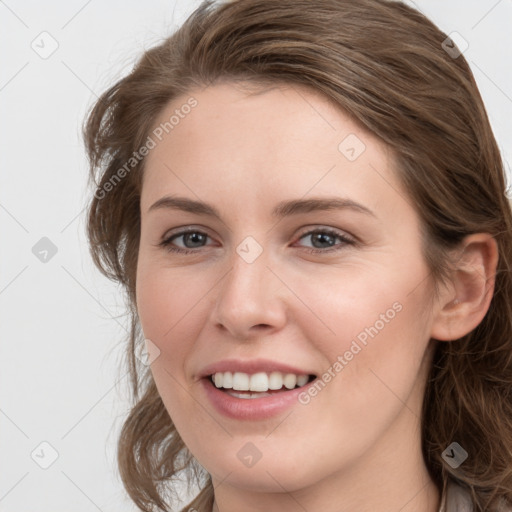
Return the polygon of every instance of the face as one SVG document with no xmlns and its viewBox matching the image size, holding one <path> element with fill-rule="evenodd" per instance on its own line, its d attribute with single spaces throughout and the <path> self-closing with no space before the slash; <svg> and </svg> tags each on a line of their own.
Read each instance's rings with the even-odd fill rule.
<svg viewBox="0 0 512 512">
<path fill-rule="evenodd" d="M 192 91 L 169 105 L 154 124 L 156 128 L 194 98 L 197 103 L 185 112 L 147 156 L 141 199 L 141 236 L 137 273 L 137 306 L 144 334 L 159 354 L 150 367 L 162 400 L 186 446 L 215 480 L 252 490 L 280 491 L 301 489 L 343 474 L 382 475 L 382 467 L 407 468 L 412 454 L 419 455 L 419 420 L 430 351 L 431 307 L 427 266 L 422 256 L 419 219 L 395 175 L 392 159 L 384 144 L 317 93 L 284 85 L 252 94 L 228 82 Z"/>
</svg>

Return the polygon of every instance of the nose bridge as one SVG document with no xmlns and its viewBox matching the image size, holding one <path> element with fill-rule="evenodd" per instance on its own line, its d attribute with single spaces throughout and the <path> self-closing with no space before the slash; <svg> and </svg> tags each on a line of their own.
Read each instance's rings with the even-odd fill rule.
<svg viewBox="0 0 512 512">
<path fill-rule="evenodd" d="M 249 336 L 253 327 L 265 325 L 268 329 L 280 327 L 284 320 L 284 306 L 276 292 L 276 278 L 269 269 L 269 252 L 252 237 L 246 237 L 235 249 L 229 260 L 230 268 L 219 289 L 216 302 L 214 322 L 218 325 L 222 325 L 236 337 L 245 337 Z"/>
</svg>

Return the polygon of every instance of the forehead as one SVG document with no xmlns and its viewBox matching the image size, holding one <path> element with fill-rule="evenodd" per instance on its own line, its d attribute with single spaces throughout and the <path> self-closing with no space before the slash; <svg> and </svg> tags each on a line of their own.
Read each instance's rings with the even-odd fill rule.
<svg viewBox="0 0 512 512">
<path fill-rule="evenodd" d="M 375 201 L 378 195 L 376 188 L 386 183 L 381 176 L 394 183 L 389 191 L 395 196 L 398 184 L 393 176 L 388 176 L 391 165 L 391 155 L 386 145 L 321 94 L 304 87 L 287 84 L 274 84 L 270 87 L 258 84 L 222 82 L 208 87 L 193 89 L 169 103 L 154 122 L 152 133 L 160 128 L 161 137 L 146 159 L 143 192 L 143 203 L 158 199 L 164 193 L 185 193 L 212 197 L 212 192 L 235 195 L 254 194 L 277 196 L 280 190 L 299 197 L 309 193 L 332 193 L 333 189 L 355 194 L 366 196 L 366 200 Z M 195 104 L 191 109 L 183 106 Z"/>
</svg>

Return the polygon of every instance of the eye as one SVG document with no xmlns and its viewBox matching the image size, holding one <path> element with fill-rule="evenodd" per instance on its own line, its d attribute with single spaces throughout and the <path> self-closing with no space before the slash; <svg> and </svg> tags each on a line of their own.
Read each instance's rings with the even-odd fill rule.
<svg viewBox="0 0 512 512">
<path fill-rule="evenodd" d="M 301 235 L 299 240 L 309 237 L 312 243 L 313 248 L 307 248 L 308 252 L 316 254 L 331 252 L 341 250 L 347 245 L 353 245 L 356 243 L 353 239 L 338 231 L 324 228 L 325 229 L 319 229 L 311 230 Z M 340 240 L 342 242 L 336 245 L 336 240 Z"/>
<path fill-rule="evenodd" d="M 188 254 L 197 252 L 197 248 L 203 247 L 207 239 L 210 238 L 207 234 L 196 229 L 188 229 L 174 234 L 161 241 L 158 245 L 164 248 L 170 252 Z M 185 248 L 173 245 L 174 241 L 181 238 Z"/>
<path fill-rule="evenodd" d="M 324 228 L 311 230 L 301 235 L 299 240 L 309 237 L 312 243 L 312 248 L 304 247 L 309 252 L 315 254 L 334 252 L 342 249 L 347 245 L 353 245 L 357 242 L 339 231 Z M 185 254 L 197 253 L 200 248 L 205 246 L 207 241 L 210 237 L 205 233 L 196 229 L 188 229 L 173 234 L 161 241 L 158 245 L 165 248 L 169 252 Z M 176 245 L 176 241 L 181 239 L 182 247 Z M 341 243 L 335 244 L 338 239 Z"/>
</svg>

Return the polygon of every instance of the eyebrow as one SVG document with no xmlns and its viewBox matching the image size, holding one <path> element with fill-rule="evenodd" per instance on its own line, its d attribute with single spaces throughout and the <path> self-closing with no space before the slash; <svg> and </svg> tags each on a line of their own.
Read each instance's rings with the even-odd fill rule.
<svg viewBox="0 0 512 512">
<path fill-rule="evenodd" d="M 288 216 L 307 213 L 315 211 L 344 210 L 351 210 L 371 216 L 376 217 L 375 213 L 365 206 L 350 199 L 337 197 L 329 197 L 325 198 L 298 199 L 279 202 L 272 212 L 272 216 L 276 218 L 282 218 Z M 213 206 L 207 203 L 177 196 L 164 196 L 158 200 L 148 209 L 148 213 L 155 210 L 166 209 L 180 210 L 199 215 L 210 216 L 222 221 L 219 211 Z"/>
</svg>

